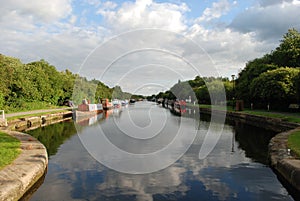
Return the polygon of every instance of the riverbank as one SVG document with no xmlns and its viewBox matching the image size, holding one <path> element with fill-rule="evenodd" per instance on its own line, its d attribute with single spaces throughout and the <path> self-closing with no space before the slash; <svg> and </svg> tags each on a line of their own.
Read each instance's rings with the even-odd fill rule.
<svg viewBox="0 0 300 201">
<path fill-rule="evenodd" d="M 22 115 L 14 116 L 17 118 L 12 118 L 8 121 L 6 129 L 9 130 L 23 130 L 28 129 L 33 127 L 44 126 L 60 120 L 68 118 L 72 118 L 72 116 L 73 112 L 69 110 L 51 110 L 46 112 L 38 111 L 34 111 L 38 113 L 31 113 L 27 114 L 25 113 Z"/>
<path fill-rule="evenodd" d="M 0 170 L 0 200 L 18 200 L 34 187 L 37 182 L 45 175 L 48 163 L 48 155 L 45 146 L 36 139 L 30 135 L 15 131 L 17 129 L 30 129 L 47 125 L 71 118 L 72 118 L 72 112 L 65 109 L 53 109 L 51 110 L 40 110 L 17 113 L 6 115 L 11 119 L 9 119 L 6 127 L 2 127 L 1 131 L 6 133 L 20 141 L 20 146 L 21 154 L 11 163 Z"/>
<path fill-rule="evenodd" d="M 13 200 L 19 200 L 44 174 L 47 168 L 48 162 L 48 158 L 46 149 L 44 145 L 37 140 L 31 136 L 20 132 L 4 130 L 2 131 L 20 140 L 21 146 L 20 145 L 21 152 L 19 156 L 9 165 L 5 166 L 0 172 L 0 200 L 4 200 L 8 201 Z"/>
<path fill-rule="evenodd" d="M 271 167 L 275 169 L 278 174 L 293 187 L 296 191 L 299 196 L 300 188 L 300 161 L 298 156 L 289 149 L 288 144 L 288 136 L 295 132 L 300 131 L 300 127 L 298 127 L 298 128 L 277 134 L 276 136 L 272 138 L 269 144 L 269 154 Z M 300 195 L 299 198 L 297 199 L 300 199 Z"/>
</svg>

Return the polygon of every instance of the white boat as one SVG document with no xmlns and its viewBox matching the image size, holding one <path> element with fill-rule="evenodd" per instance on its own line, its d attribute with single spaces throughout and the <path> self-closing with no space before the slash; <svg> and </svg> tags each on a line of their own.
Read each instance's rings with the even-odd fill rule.
<svg viewBox="0 0 300 201">
<path fill-rule="evenodd" d="M 115 98 L 112 102 L 113 106 L 116 108 L 122 107 L 121 106 L 122 104 L 120 100 L 116 99 Z"/>
</svg>

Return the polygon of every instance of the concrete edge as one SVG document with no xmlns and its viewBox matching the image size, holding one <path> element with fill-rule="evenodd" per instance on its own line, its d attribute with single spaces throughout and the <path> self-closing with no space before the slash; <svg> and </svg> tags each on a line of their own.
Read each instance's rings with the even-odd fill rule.
<svg viewBox="0 0 300 201">
<path fill-rule="evenodd" d="M 0 170 L 0 200 L 4 200 L 8 201 L 19 200 L 44 174 L 47 168 L 48 162 L 48 158 L 47 151 L 44 145 L 42 144 L 36 139 L 30 135 L 15 131 L 0 130 L 20 140 L 21 142 L 21 152 L 17 159 L 16 159 L 9 165 Z"/>
<path fill-rule="evenodd" d="M 272 138 L 269 144 L 269 155 L 271 167 L 275 169 L 299 194 L 300 192 L 300 160 L 296 158 L 292 155 L 288 149 L 288 136 L 292 133 L 296 131 L 300 131 L 300 127 L 298 127 L 298 128 L 277 134 L 276 136 Z"/>
</svg>

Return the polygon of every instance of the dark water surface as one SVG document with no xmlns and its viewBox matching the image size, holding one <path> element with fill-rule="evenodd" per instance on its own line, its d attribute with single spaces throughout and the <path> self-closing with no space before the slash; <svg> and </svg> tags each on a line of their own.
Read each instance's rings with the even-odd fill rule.
<svg viewBox="0 0 300 201">
<path fill-rule="evenodd" d="M 209 122 L 209 118 L 203 116 L 198 127 L 195 127 L 195 119 L 188 117 L 179 117 L 172 114 L 166 109 L 149 102 L 138 102 L 120 110 L 112 110 L 106 114 L 101 114 L 94 118 L 79 120 L 76 125 L 71 121 L 51 125 L 28 132 L 39 139 L 46 147 L 50 156 L 48 170 L 44 183 L 33 195 L 31 200 L 55 201 L 60 200 L 113 200 L 293 200 L 272 171 L 267 165 L 267 145 L 274 133 L 235 121 L 228 121 L 217 144 L 209 155 L 203 159 L 199 159 L 199 151 L 210 123 L 218 128 L 218 122 Z M 198 132 L 193 143 L 182 157 L 169 167 L 153 173 L 136 175 L 117 172 L 106 167 L 92 157 L 82 144 L 80 139 L 87 137 L 91 138 L 100 128 L 104 130 L 108 139 L 121 149 L 128 152 L 149 153 L 162 148 L 166 144 L 170 143 L 167 138 L 155 136 L 154 143 L 144 143 L 145 139 L 134 139 L 140 134 L 132 129 L 132 121 L 138 127 L 144 129 L 143 135 L 150 138 L 151 132 L 147 131 L 147 126 L 151 124 L 164 125 L 162 129 L 156 132 L 168 135 L 173 135 L 179 127 L 184 128 L 183 132 L 187 133 L 197 130 Z M 131 136 L 119 137 L 123 133 L 133 132 Z M 120 165 L 125 161 L 120 160 Z"/>
</svg>

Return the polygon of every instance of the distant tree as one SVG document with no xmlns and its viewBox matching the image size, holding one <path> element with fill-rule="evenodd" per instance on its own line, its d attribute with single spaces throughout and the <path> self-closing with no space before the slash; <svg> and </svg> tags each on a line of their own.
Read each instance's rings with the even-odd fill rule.
<svg viewBox="0 0 300 201">
<path fill-rule="evenodd" d="M 120 86 L 119 87 L 118 85 L 113 88 L 112 98 L 115 99 L 124 99 L 124 95 L 122 90 Z"/>
<path fill-rule="evenodd" d="M 211 101 L 209 101 L 213 104 L 216 104 L 225 103 L 226 99 L 225 91 L 223 82 L 220 80 L 216 80 L 206 83 L 207 87 L 210 97 Z"/>
<path fill-rule="evenodd" d="M 205 85 L 203 85 L 199 87 L 194 89 L 196 96 L 198 101 L 197 102 L 201 104 L 210 104 L 211 102 L 210 96 L 208 90 L 207 86 Z"/>
<path fill-rule="evenodd" d="M 276 50 L 272 52 L 272 59 L 273 61 L 277 66 L 300 67 L 300 33 L 295 29 L 289 29 L 288 31 L 283 37 L 280 44 L 276 49 Z"/>
</svg>

